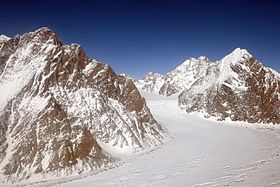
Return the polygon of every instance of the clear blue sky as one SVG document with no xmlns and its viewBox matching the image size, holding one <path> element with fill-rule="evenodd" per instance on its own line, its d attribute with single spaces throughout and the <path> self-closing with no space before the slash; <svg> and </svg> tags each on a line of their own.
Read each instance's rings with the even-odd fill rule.
<svg viewBox="0 0 280 187">
<path fill-rule="evenodd" d="M 6 2 L 1 1 L 0 14 L 0 33 L 11 36 L 34 30 L 45 25 L 54 30 L 65 44 L 78 43 L 82 45 L 88 56 L 109 64 L 119 73 L 125 72 L 137 78 L 141 77 L 150 70 L 164 73 L 173 69 L 189 57 L 197 57 L 201 55 L 206 55 L 212 60 L 217 60 L 238 47 L 245 48 L 266 65 L 280 71 L 280 4 L 275 0 L 254 1 L 250 0 L 225 0 L 221 1 L 215 0 L 170 1 L 160 0 L 132 0 L 128 1 L 116 0 L 83 1 L 57 0 L 40 1 L 36 0 L 16 1 L 10 0 Z"/>
</svg>

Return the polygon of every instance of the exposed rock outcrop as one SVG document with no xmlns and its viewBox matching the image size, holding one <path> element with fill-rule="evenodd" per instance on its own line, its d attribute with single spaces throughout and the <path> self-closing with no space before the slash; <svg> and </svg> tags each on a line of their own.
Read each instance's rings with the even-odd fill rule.
<svg viewBox="0 0 280 187">
<path fill-rule="evenodd" d="M 275 71 L 266 67 L 258 61 L 247 51 L 243 49 L 238 48 L 218 62 L 211 62 L 207 57 L 191 58 L 179 66 L 174 70 L 164 75 L 159 75 L 156 73 L 150 73 L 142 80 L 138 80 L 136 83 L 138 87 L 146 91 L 168 96 L 174 94 L 179 93 L 178 99 L 178 103 L 180 107 L 188 112 L 203 112 L 206 117 L 214 116 L 220 121 L 228 118 L 234 121 L 246 121 L 252 123 L 280 123 L 280 75 Z"/>
<path fill-rule="evenodd" d="M 100 166 L 104 167 L 113 160 L 112 156 L 105 154 L 100 142 L 107 147 L 116 148 L 133 152 L 156 146 L 162 142 L 162 128 L 154 119 L 146 105 L 145 101 L 139 93 L 132 80 L 116 74 L 110 66 L 88 58 L 78 44 L 64 45 L 58 38 L 54 32 L 47 28 L 42 28 L 38 30 L 1 41 L 0 54 L 0 88 L 1 92 L 0 105 L 0 176 L 1 182 L 14 182 L 25 179 L 31 178 L 35 175 L 45 176 L 52 175 L 58 177 L 96 170 Z"/>
<path fill-rule="evenodd" d="M 277 73 L 270 69 L 265 67 L 250 54 L 245 50 L 241 49 L 237 49 L 223 59 L 207 69 L 207 75 L 196 81 L 189 89 L 185 89 L 179 96 L 178 100 L 180 107 L 188 112 L 195 112 L 193 111 L 204 112 L 208 116 L 213 116 L 220 120 L 224 120 L 225 118 L 229 118 L 233 121 L 246 121 L 250 123 L 280 123 L 280 78 Z"/>
</svg>

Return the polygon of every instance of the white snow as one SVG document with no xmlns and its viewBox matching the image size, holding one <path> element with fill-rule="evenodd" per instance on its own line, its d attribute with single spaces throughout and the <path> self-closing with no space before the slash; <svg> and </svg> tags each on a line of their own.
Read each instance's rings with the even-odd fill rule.
<svg viewBox="0 0 280 187">
<path fill-rule="evenodd" d="M 40 67 L 43 66 L 46 61 L 46 55 L 39 55 L 30 57 L 35 44 L 31 44 L 22 49 L 22 47 L 12 55 L 9 58 L 6 63 L 5 68 L 0 77 L 0 88 L 1 92 L 0 103 L 0 110 L 5 107 L 7 102 L 12 99 L 15 95 L 19 93 L 26 84 L 31 80 L 33 76 Z M 42 46 L 42 51 L 46 54 L 50 52 L 55 46 L 49 44 L 47 45 Z"/>
<path fill-rule="evenodd" d="M 89 64 L 88 63 L 83 71 L 84 74 L 88 76 L 94 68 L 98 63 L 96 60 L 92 60 Z"/>
<path fill-rule="evenodd" d="M 224 84 L 234 89 L 245 90 L 247 89 L 244 82 L 241 81 L 236 72 L 234 72 L 231 66 L 238 64 L 242 69 L 248 72 L 250 71 L 248 67 L 240 62 L 253 56 L 245 49 L 237 48 L 222 59 L 218 61 L 210 61 L 207 57 L 203 56 L 197 58 L 192 58 L 188 59 L 178 66 L 178 67 L 164 75 L 158 76 L 154 76 L 158 73 L 149 74 L 144 77 L 149 77 L 154 81 L 141 80 L 139 80 L 135 83 L 143 90 L 159 94 L 166 95 L 164 85 L 170 85 L 176 89 L 176 93 L 196 87 L 192 90 L 194 95 L 195 94 L 201 93 L 215 84 L 218 85 Z M 203 85 L 196 85 L 199 81 Z M 231 84 L 225 82 L 230 80 Z M 204 81 L 200 80 L 204 79 Z M 146 89 L 151 88 L 153 89 Z"/>
<path fill-rule="evenodd" d="M 1 34 L 0 37 L 0 42 L 5 42 L 10 39 L 11 39 L 11 38 L 5 35 Z"/>
<path fill-rule="evenodd" d="M 238 74 L 232 70 L 230 66 L 243 61 L 246 58 L 248 58 L 252 56 L 247 50 L 238 48 L 226 56 L 221 60 L 215 63 L 218 63 L 218 65 L 220 73 L 216 83 L 219 84 L 226 84 L 225 81 L 230 79 L 234 81 L 233 82 L 234 88 L 245 89 L 247 88 L 244 86 L 239 86 L 239 81 Z M 242 64 L 240 64 L 242 68 L 248 71 L 249 71 L 248 67 Z M 232 87 L 231 85 L 227 84 L 227 86 Z M 244 82 L 243 84 L 240 85 L 244 85 Z"/>
<path fill-rule="evenodd" d="M 205 76 L 207 68 L 213 64 L 213 62 L 210 62 L 208 58 L 204 56 L 201 56 L 196 59 L 197 58 L 191 58 L 185 61 L 175 69 L 170 72 L 166 74 L 167 78 L 167 82 L 175 87 L 180 90 L 188 89 L 198 80 L 202 77 Z"/>
<path fill-rule="evenodd" d="M 158 93 L 165 82 L 164 77 L 162 74 L 157 73 L 153 72 L 149 72 L 148 74 L 143 77 L 143 80 L 134 81 L 136 86 L 139 88 L 149 92 L 156 93 Z"/>
<path fill-rule="evenodd" d="M 115 141 L 111 141 L 107 143 L 104 142 L 98 139 L 97 138 L 97 143 L 99 144 L 102 149 L 111 155 L 118 157 L 120 157 L 130 155 L 135 152 L 135 148 L 133 146 L 129 146 L 123 145 L 122 147 L 114 145 L 115 143 Z"/>
<path fill-rule="evenodd" d="M 60 185 L 69 187 L 80 186 L 86 187 L 91 186 L 179 186 L 275 186 L 280 186 L 280 147 L 279 143 L 280 137 L 280 126 L 249 125 L 245 123 L 218 122 L 201 118 L 197 115 L 193 114 L 187 114 L 179 109 L 176 97 L 163 97 L 148 93 L 142 91 L 142 95 L 147 99 L 147 103 L 156 119 L 168 128 L 172 137 L 169 142 L 160 148 L 145 154 L 133 156 L 122 159 L 123 163 L 121 166 L 100 173 L 95 175 L 86 177 L 66 183 Z"/>
<path fill-rule="evenodd" d="M 226 56 L 220 61 L 222 61 L 226 63 L 230 63 L 234 64 L 239 62 L 243 60 L 245 56 L 246 57 L 250 57 L 252 56 L 246 49 L 236 48 L 235 50 Z"/>
<path fill-rule="evenodd" d="M 275 75 L 276 75 L 279 80 L 280 78 L 280 73 L 270 68 L 264 68 L 268 71 L 270 71 Z"/>
</svg>

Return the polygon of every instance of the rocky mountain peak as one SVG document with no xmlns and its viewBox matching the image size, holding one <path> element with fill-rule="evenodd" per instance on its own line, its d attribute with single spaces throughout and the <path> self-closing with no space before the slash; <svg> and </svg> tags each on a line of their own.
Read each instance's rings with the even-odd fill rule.
<svg viewBox="0 0 280 187">
<path fill-rule="evenodd" d="M 56 37 L 57 39 L 57 36 L 55 32 L 49 28 L 47 27 L 42 27 L 38 29 L 33 32 L 29 32 L 31 33 L 35 33 L 33 34 L 47 37 Z"/>
<path fill-rule="evenodd" d="M 225 63 L 229 63 L 233 64 L 243 61 L 252 57 L 252 55 L 245 49 L 237 48 L 234 50 L 229 54 L 224 57 L 221 61 Z"/>
<path fill-rule="evenodd" d="M 280 123 L 279 109 L 280 107 L 280 99 L 279 95 L 280 91 L 280 82 L 276 73 L 265 66 L 257 60 L 246 50 L 238 48 L 218 62 L 215 65 L 208 67 L 206 76 L 202 77 L 198 80 L 190 87 L 184 90 L 179 96 L 179 103 L 180 107 L 188 112 L 201 112 L 205 113 L 205 116 L 211 116 L 215 117 L 219 120 L 223 120 L 227 118 L 234 121 L 246 121 L 252 123 Z"/>
<path fill-rule="evenodd" d="M 6 40 L 0 50 L 0 88 L 1 92 L 0 103 L 0 181 L 6 183 L 29 179 L 36 175 L 32 180 L 40 180 L 40 176 L 51 176 L 56 178 L 97 170 L 100 166 L 105 167 L 114 160 L 115 154 L 129 154 L 142 150 L 149 149 L 161 143 L 163 139 L 161 127 L 153 117 L 133 82 L 125 77 L 117 75 L 110 66 L 88 58 L 80 45 L 75 44 L 69 45 L 63 45 L 54 32 L 47 28 L 42 28 L 31 32 Z"/>
<path fill-rule="evenodd" d="M 0 42 L 5 42 L 11 38 L 5 35 L 1 34 L 0 37 Z"/>
<path fill-rule="evenodd" d="M 0 35 L 0 48 L 2 48 L 5 42 L 7 42 L 10 38 L 11 40 L 11 38 L 5 35 Z M 1 64 L 0 66 L 1 68 Z"/>
<path fill-rule="evenodd" d="M 150 80 L 156 80 L 154 79 L 159 78 L 163 77 L 163 75 L 159 73 L 153 72 L 148 72 L 148 74 L 143 77 L 143 80 L 149 81 Z"/>
<path fill-rule="evenodd" d="M 246 121 L 252 123 L 280 123 L 280 118 L 279 113 L 280 109 L 280 82 L 279 73 L 265 66 L 249 53 L 246 49 L 237 48 L 220 60 L 215 62 L 211 62 L 206 57 L 190 58 L 173 70 L 164 75 L 160 78 L 156 78 L 149 82 L 144 82 L 139 87 L 145 90 L 168 96 L 179 92 L 178 101 L 181 108 L 188 112 L 204 112 L 206 117 L 213 116 L 220 120 L 228 118 L 234 121 Z"/>
<path fill-rule="evenodd" d="M 199 56 L 198 59 L 200 61 L 207 61 L 208 62 L 209 61 L 208 57 L 204 56 Z"/>
<path fill-rule="evenodd" d="M 62 45 L 62 43 L 59 39 L 55 32 L 53 32 L 50 28 L 46 27 L 41 27 L 43 28 L 40 28 L 35 31 L 23 34 L 24 35 L 19 35 L 20 40 L 25 41 L 23 40 L 32 41 L 35 43 L 40 43 L 48 45 L 50 44 L 57 45 Z"/>
<path fill-rule="evenodd" d="M 168 96 L 179 92 L 185 88 L 187 88 L 192 85 L 193 81 L 194 82 L 202 76 L 205 75 L 207 67 L 211 64 L 211 63 L 208 58 L 204 56 L 201 56 L 197 58 L 192 58 L 188 59 L 185 61 L 175 69 L 171 71 L 164 75 L 159 74 L 154 72 L 151 72 L 144 76 L 143 80 L 138 81 L 138 87 L 139 87 L 147 91 L 158 93 L 158 94 Z"/>
<path fill-rule="evenodd" d="M 195 82 L 206 76 L 215 70 L 216 71 L 212 77 L 217 77 L 214 79 L 219 81 L 217 83 L 221 84 L 226 81 L 230 81 L 240 84 L 240 82 L 236 80 L 237 74 L 239 70 L 245 71 L 249 71 L 248 69 L 250 65 L 249 60 L 253 56 L 245 49 L 237 48 L 221 60 L 214 62 L 210 61 L 206 56 L 201 56 L 197 58 L 190 58 L 185 61 L 181 64 L 178 67 L 157 79 L 156 76 L 147 75 L 144 77 L 153 77 L 153 83 L 158 85 L 155 87 L 149 82 L 149 87 L 159 88 L 156 90 L 152 91 L 167 96 L 183 91 L 182 90 L 190 88 Z M 141 87 L 147 88 L 147 84 Z M 202 89 L 207 88 L 206 86 Z"/>
<path fill-rule="evenodd" d="M 181 72 L 189 71 L 191 69 L 195 68 L 199 68 L 199 67 L 207 65 L 210 61 L 209 60 L 206 56 L 201 56 L 197 58 L 195 58 L 191 57 L 193 58 L 188 59 L 180 65 L 174 70 L 169 73 L 166 74 L 172 74 L 172 73 L 180 71 Z"/>
<path fill-rule="evenodd" d="M 133 81 L 134 83 L 136 81 L 133 77 L 125 73 L 121 73 L 120 75 L 124 77 Z"/>
</svg>

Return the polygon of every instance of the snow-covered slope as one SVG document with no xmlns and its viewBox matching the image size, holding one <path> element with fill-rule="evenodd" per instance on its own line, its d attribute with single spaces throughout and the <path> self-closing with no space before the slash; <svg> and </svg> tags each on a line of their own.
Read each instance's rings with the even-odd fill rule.
<svg viewBox="0 0 280 187">
<path fill-rule="evenodd" d="M 156 93 L 167 96 L 177 93 L 181 91 L 186 88 L 188 88 L 198 79 L 206 74 L 206 69 L 211 65 L 208 58 L 202 56 L 198 58 L 197 59 L 193 58 L 188 59 L 174 70 L 170 72 L 165 75 L 163 75 L 156 73 L 151 72 L 146 75 L 142 80 L 138 80 L 138 83 L 136 83 L 139 87 L 146 91 Z"/>
<path fill-rule="evenodd" d="M 207 68 L 211 65 L 208 59 L 208 58 L 202 56 L 198 58 L 197 59 L 193 58 L 188 59 L 174 70 L 168 73 L 165 77 L 165 82 L 159 91 L 159 94 L 168 96 L 179 92 L 183 90 L 184 89 L 189 88 L 195 81 L 204 76 L 205 76 Z"/>
<path fill-rule="evenodd" d="M 158 93 L 160 89 L 164 83 L 164 76 L 158 73 L 153 72 L 149 72 L 148 74 L 144 76 L 143 80 L 141 80 L 135 81 L 136 86 L 146 91 L 153 93 Z"/>
<path fill-rule="evenodd" d="M 148 93 L 143 93 L 142 95 L 146 98 L 148 106 L 156 119 L 166 125 L 172 135 L 172 139 L 164 146 L 154 151 L 135 157 L 131 157 L 125 161 L 123 165 L 106 172 L 100 173 L 95 176 L 91 176 L 63 184 L 62 186 L 69 187 L 84 186 L 82 187 L 101 186 L 112 187 L 135 186 L 167 187 L 171 186 L 178 187 L 219 187 L 230 186 L 237 187 L 246 186 L 250 187 L 259 186 L 268 186 L 275 187 L 280 185 L 280 146 L 279 148 L 280 133 L 279 129 L 269 129 L 269 126 L 264 126 L 250 125 L 246 123 L 238 123 L 240 126 L 235 123 L 225 122 L 218 122 L 201 118 L 195 115 L 186 113 L 179 108 L 176 97 L 166 97 Z"/>
<path fill-rule="evenodd" d="M 2 34 L 0 36 L 0 43 L 6 42 L 6 41 L 10 39 L 11 38 Z"/>
<path fill-rule="evenodd" d="M 0 49 L 0 89 L 1 93 L 0 104 L 0 181 L 6 184 L 26 180 L 39 180 L 47 176 L 60 177 L 93 171 L 101 167 L 106 167 L 109 162 L 113 160 L 114 154 L 129 154 L 141 150 L 149 149 L 161 143 L 163 139 L 161 126 L 154 119 L 146 105 L 145 101 L 139 93 L 132 80 L 116 75 L 110 66 L 88 58 L 78 44 L 64 45 L 50 29 L 46 28 L 41 29 L 15 37 L 11 39 L 3 40 L 3 45 Z M 105 154 L 104 150 L 111 153 L 111 156 Z"/>
</svg>

